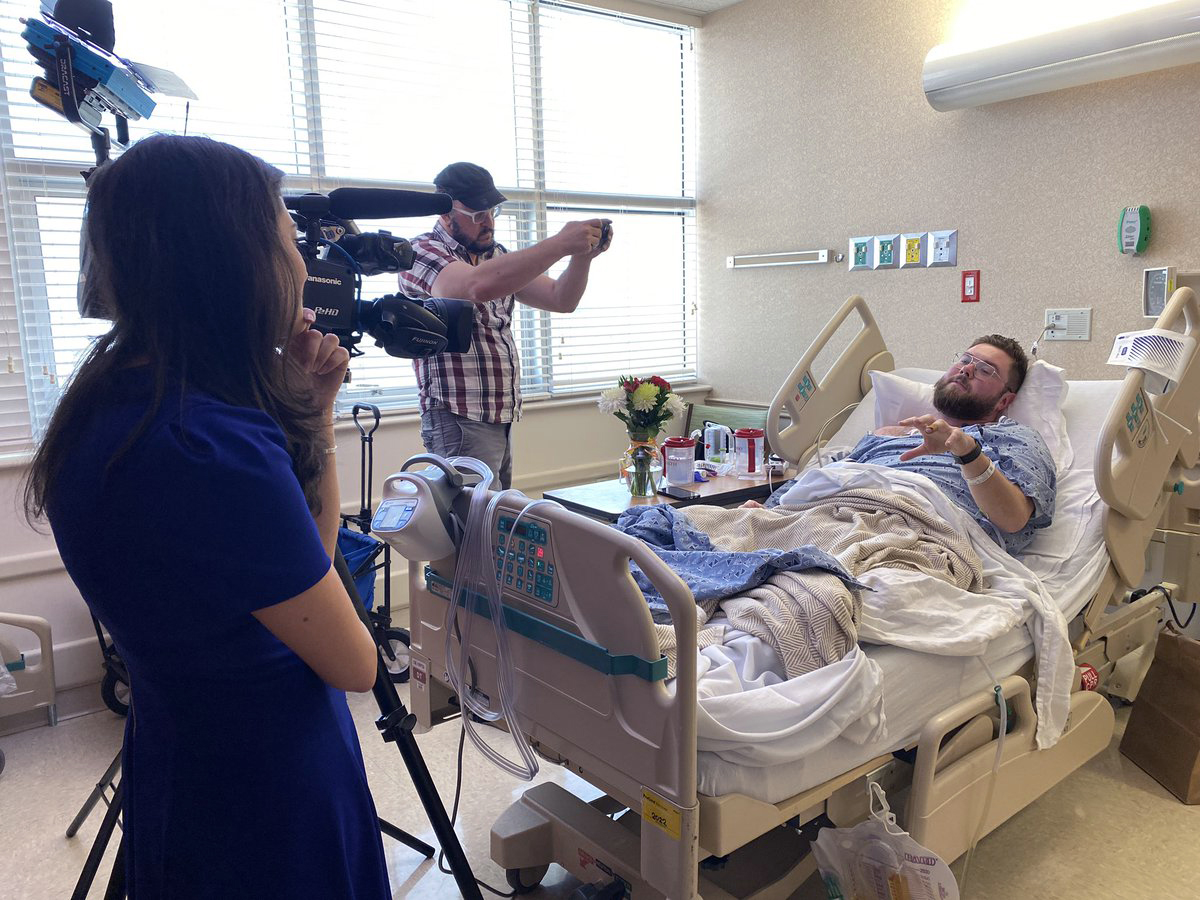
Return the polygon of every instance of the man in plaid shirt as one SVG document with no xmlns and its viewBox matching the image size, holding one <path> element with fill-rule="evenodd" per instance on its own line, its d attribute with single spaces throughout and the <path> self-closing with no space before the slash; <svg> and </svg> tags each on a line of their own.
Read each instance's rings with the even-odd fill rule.
<svg viewBox="0 0 1200 900">
<path fill-rule="evenodd" d="M 511 252 L 494 241 L 495 218 L 506 197 L 497 190 L 489 171 L 471 163 L 456 161 L 435 177 L 435 188 L 453 199 L 452 211 L 440 217 L 433 230 L 413 238 L 414 265 L 398 275 L 402 292 L 415 299 L 435 297 L 463 299 L 475 304 L 471 349 L 463 354 L 445 353 L 413 361 L 420 393 L 421 435 L 427 451 L 444 456 L 467 455 L 488 463 L 504 489 L 512 485 L 511 425 L 520 415 L 520 362 L 511 327 L 516 301 L 550 312 L 569 313 L 576 309 L 585 290 L 592 260 L 611 245 L 611 220 L 597 219 L 570 222 L 558 233 L 530 247 Z M 544 273 L 563 257 L 569 257 L 567 269 L 555 280 Z"/>
</svg>

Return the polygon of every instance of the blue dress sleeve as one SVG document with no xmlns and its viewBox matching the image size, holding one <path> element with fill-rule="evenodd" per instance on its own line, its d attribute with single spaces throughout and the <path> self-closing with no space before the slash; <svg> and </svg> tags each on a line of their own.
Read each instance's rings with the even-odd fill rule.
<svg viewBox="0 0 1200 900">
<path fill-rule="evenodd" d="M 315 585 L 327 572 L 331 564 L 292 468 L 281 428 L 264 412 L 201 400 L 163 424 L 148 437 L 140 463 L 144 468 L 139 483 L 147 485 L 147 541 L 179 567 L 174 576 L 202 586 L 208 613 L 238 616 L 290 599 Z"/>
</svg>

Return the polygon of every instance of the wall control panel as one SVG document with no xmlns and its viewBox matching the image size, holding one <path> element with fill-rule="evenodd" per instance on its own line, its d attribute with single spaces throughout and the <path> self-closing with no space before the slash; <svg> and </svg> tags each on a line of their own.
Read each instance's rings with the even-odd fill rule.
<svg viewBox="0 0 1200 900">
<path fill-rule="evenodd" d="M 1046 330 L 1042 340 L 1065 341 L 1090 341 L 1091 316 L 1092 308 L 1080 308 L 1078 309 L 1047 309 L 1045 313 L 1045 324 Z"/>
<path fill-rule="evenodd" d="M 848 271 L 882 269 L 941 267 L 957 267 L 957 246 L 958 234 L 956 229 L 913 233 L 899 233 L 850 237 L 847 249 Z"/>
</svg>

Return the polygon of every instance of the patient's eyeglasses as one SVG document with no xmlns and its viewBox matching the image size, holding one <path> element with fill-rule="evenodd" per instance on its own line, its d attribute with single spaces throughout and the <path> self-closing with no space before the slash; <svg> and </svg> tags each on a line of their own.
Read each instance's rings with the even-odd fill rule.
<svg viewBox="0 0 1200 900">
<path fill-rule="evenodd" d="M 468 218 L 475 224 L 479 224 L 489 217 L 494 221 L 500 214 L 502 208 L 501 204 L 489 209 L 478 211 L 474 211 L 459 207 L 453 207 L 453 211 L 461 216 Z"/>
<path fill-rule="evenodd" d="M 999 381 L 1003 380 L 997 368 L 989 362 L 965 351 L 955 355 L 952 366 L 960 370 L 969 364 L 973 364 L 976 372 L 985 377 Z"/>
</svg>

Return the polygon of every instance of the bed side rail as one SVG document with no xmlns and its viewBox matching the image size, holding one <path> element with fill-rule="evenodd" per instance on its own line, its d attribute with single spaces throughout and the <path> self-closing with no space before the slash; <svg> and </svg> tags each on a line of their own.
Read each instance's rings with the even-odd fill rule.
<svg viewBox="0 0 1200 900">
<path fill-rule="evenodd" d="M 873 370 L 892 371 L 894 363 L 872 314 L 861 296 L 850 297 L 810 345 L 778 390 L 769 408 L 767 420 L 767 438 L 772 450 L 794 464 L 802 464 L 816 449 L 817 441 L 832 434 L 841 422 L 831 422 L 821 436 L 822 426 L 846 407 L 859 402 L 871 387 L 869 372 Z M 853 312 L 858 314 L 861 326 L 819 384 L 812 370 L 815 361 Z M 786 414 L 789 424 L 781 429 L 781 419 Z"/>
<path fill-rule="evenodd" d="M 547 565 L 536 582 L 539 589 L 552 577 L 551 600 L 516 592 L 516 583 L 503 587 L 503 603 L 521 622 L 509 631 L 516 676 L 516 704 L 520 725 L 541 753 L 562 763 L 642 814 L 640 837 L 643 878 L 669 896 L 692 896 L 698 865 L 698 808 L 696 790 L 696 604 L 688 587 L 644 543 L 593 520 L 552 505 L 538 505 L 519 521 L 543 529 L 538 539 Z M 410 601 L 413 709 L 424 725 L 430 722 L 428 695 L 445 683 L 445 642 L 446 584 L 453 579 L 454 557 L 432 563 L 429 574 L 412 577 Z M 671 614 L 678 648 L 675 680 L 665 681 L 659 645 L 648 607 L 628 568 L 632 558 L 661 594 Z M 473 623 L 471 671 L 478 692 L 498 698 L 498 662 L 490 623 L 481 616 Z M 521 507 L 506 498 L 492 524 L 492 552 L 496 552 L 502 519 L 512 523 Z M 606 672 L 604 660 L 638 662 Z"/>
<path fill-rule="evenodd" d="M 1200 434 L 1200 352 L 1194 347 L 1185 365 L 1182 377 L 1161 394 L 1152 393 L 1145 388 L 1146 373 L 1140 369 L 1128 369 L 1098 440 L 1094 467 L 1097 490 L 1107 505 L 1105 535 L 1108 552 L 1124 583 L 1138 585 L 1144 572 L 1144 550 L 1172 491 L 1176 490 L 1182 468 L 1195 465 Z M 1153 327 L 1181 332 L 1195 339 L 1200 348 L 1200 309 L 1194 292 L 1188 287 L 1177 288 Z"/>
</svg>

